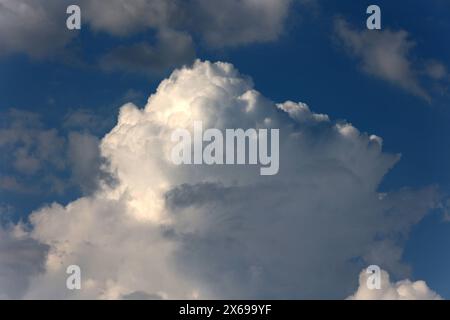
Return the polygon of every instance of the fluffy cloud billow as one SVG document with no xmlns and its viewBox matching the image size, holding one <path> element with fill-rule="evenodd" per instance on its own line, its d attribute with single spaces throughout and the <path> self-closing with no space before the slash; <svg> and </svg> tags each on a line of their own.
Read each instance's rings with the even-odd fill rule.
<svg viewBox="0 0 450 320">
<path fill-rule="evenodd" d="M 101 154 L 106 160 L 102 170 L 114 177 L 114 184 L 100 180 L 96 191 L 65 206 L 55 203 L 33 212 L 29 219 L 29 227 L 19 227 L 24 238 L 45 247 L 42 272 L 30 275 L 26 290 L 21 290 L 23 298 L 89 298 L 116 299 L 133 297 L 170 298 L 346 298 L 357 288 L 357 275 L 364 265 L 380 263 L 398 276 L 407 276 L 407 269 L 400 261 L 402 245 L 411 227 L 438 204 L 438 192 L 432 187 L 416 190 L 404 189 L 381 194 L 379 185 L 385 175 L 399 160 L 399 155 L 382 152 L 382 138 L 361 132 L 349 123 L 332 121 L 328 116 L 312 112 L 306 104 L 288 101 L 276 104 L 254 89 L 251 79 L 242 75 L 230 64 L 197 61 L 194 65 L 174 71 L 170 77 L 162 82 L 143 110 L 130 103 L 121 107 L 116 126 L 100 141 Z M 217 166 L 195 165 L 174 165 L 170 158 L 172 131 L 178 128 L 192 130 L 193 121 L 202 121 L 204 126 L 221 130 L 229 128 L 280 128 L 280 172 L 273 176 L 260 176 L 258 166 L 227 165 Z M 78 264 L 82 271 L 82 291 L 65 289 L 66 266 Z"/>
<path fill-rule="evenodd" d="M 359 280 L 359 286 L 356 292 L 347 299 L 353 300 L 439 300 L 443 299 L 439 295 L 429 288 L 424 281 L 419 281 L 413 282 L 407 279 L 393 283 L 390 280 L 389 274 L 385 270 L 381 270 L 381 274 L 380 289 L 369 289 L 367 285 L 368 278 L 370 275 L 364 270 L 360 273 Z"/>
</svg>

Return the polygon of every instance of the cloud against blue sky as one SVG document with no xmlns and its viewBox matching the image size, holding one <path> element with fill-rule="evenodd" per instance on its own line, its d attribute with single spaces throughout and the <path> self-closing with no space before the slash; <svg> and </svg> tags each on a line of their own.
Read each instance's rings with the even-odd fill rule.
<svg viewBox="0 0 450 320">
<path fill-rule="evenodd" d="M 383 17 L 382 31 L 365 29 L 366 5 L 347 1 L 331 4 L 320 1 L 213 1 L 103 0 L 78 1 L 82 14 L 82 30 L 72 32 L 65 27 L 67 1 L 0 0 L 0 148 L 2 155 L 0 178 L 0 298 L 59 298 L 122 299 L 133 298 L 292 298 L 433 299 L 449 297 L 450 291 L 434 273 L 421 271 L 420 250 L 410 249 L 417 233 L 426 237 L 430 218 L 445 229 L 448 191 L 447 135 L 449 72 L 448 48 L 428 29 L 450 32 L 442 13 L 447 6 L 432 0 L 426 9 L 413 0 L 408 13 L 400 16 L 404 7 L 380 0 Z M 229 128 L 280 129 L 279 174 L 261 177 L 258 166 L 175 166 L 170 160 L 172 130 L 183 128 L 191 131 L 193 120 L 220 131 Z M 383 290 L 374 293 L 365 287 L 366 274 L 361 270 L 372 263 L 381 266 Z M 83 271 L 82 290 L 66 290 L 67 265 L 79 265 Z M 448 258 L 441 244 L 433 242 L 443 266 Z M 418 26 L 413 15 L 425 15 Z"/>
<path fill-rule="evenodd" d="M 335 29 L 337 36 L 349 53 L 354 56 L 360 59 L 361 67 L 363 71 L 400 87 L 428 101 L 432 98 L 420 82 L 419 75 L 427 76 L 436 81 L 443 80 L 447 85 L 450 78 L 445 66 L 440 62 L 431 60 L 427 61 L 422 59 L 417 62 L 412 59 L 411 51 L 415 46 L 415 42 L 410 37 L 408 33 L 404 30 L 394 31 L 387 29 L 374 33 L 369 30 L 359 31 L 352 29 L 344 19 L 337 18 L 335 24 Z"/>
<path fill-rule="evenodd" d="M 31 281 L 27 298 L 71 297 L 70 292 L 59 284 L 65 276 L 65 265 L 80 264 L 88 278 L 85 290 L 79 293 L 80 297 L 95 298 L 119 298 L 137 291 L 169 298 L 213 297 L 218 298 L 319 297 L 326 292 L 326 296 L 337 298 L 348 294 L 355 280 L 354 275 L 362 266 L 350 261 L 360 255 L 365 263 L 382 263 L 401 276 L 407 274 L 397 255 L 388 252 L 396 251 L 411 226 L 437 205 L 438 195 L 434 189 L 410 190 L 381 194 L 376 191 L 381 179 L 398 160 L 398 156 L 382 152 L 382 143 L 379 137 L 361 133 L 349 123 L 334 123 L 325 116 L 312 113 L 305 104 L 288 102 L 276 105 L 254 90 L 251 83 L 229 64 L 197 61 L 193 67 L 175 71 L 170 78 L 163 81 L 143 110 L 129 103 L 121 108 L 117 125 L 103 139 L 100 146 L 102 156 L 107 160 L 107 170 L 116 180 L 112 186 L 100 180 L 99 187 L 92 195 L 78 199 L 65 206 L 54 204 L 34 212 L 30 218 L 30 231 L 23 230 L 25 237 L 48 247 L 44 272 Z M 189 127 L 193 120 L 202 121 L 206 126 L 221 129 L 230 128 L 265 127 L 281 129 L 280 173 L 272 178 L 260 176 L 256 168 L 227 166 L 174 166 L 170 160 L 170 134 L 174 128 Z M 376 247 L 384 245 L 383 252 L 376 254 Z M 333 270 L 340 270 L 338 278 Z"/>
</svg>

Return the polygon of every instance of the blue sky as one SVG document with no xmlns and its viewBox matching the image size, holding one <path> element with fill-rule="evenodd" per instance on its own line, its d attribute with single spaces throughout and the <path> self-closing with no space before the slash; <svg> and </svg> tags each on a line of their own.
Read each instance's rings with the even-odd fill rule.
<svg viewBox="0 0 450 320">
<path fill-rule="evenodd" d="M 412 45 L 404 58 L 408 60 L 417 82 L 429 94 L 429 101 L 396 83 L 373 73 L 365 71 L 363 58 L 346 45 L 335 29 L 337 19 L 344 19 L 349 25 L 348 32 L 365 32 L 366 15 L 365 10 L 372 1 L 293 1 L 282 24 L 282 31 L 270 40 L 244 41 L 235 45 L 212 45 L 205 40 L 201 27 L 190 32 L 195 50 L 195 59 L 230 62 L 241 73 L 251 77 L 257 90 L 273 101 L 282 102 L 289 100 L 307 103 L 313 112 L 328 114 L 331 119 L 348 121 L 360 130 L 383 138 L 383 150 L 388 153 L 401 154 L 401 159 L 383 179 L 378 191 L 388 192 L 406 187 L 416 189 L 432 185 L 438 186 L 443 205 L 450 190 L 450 152 L 448 146 L 450 142 L 450 45 L 447 39 L 450 34 L 450 5 L 444 0 L 418 1 L 375 1 L 382 11 L 382 30 L 377 32 L 405 30 Z M 150 28 L 122 37 L 101 30 L 92 22 L 86 23 L 82 14 L 83 27 L 80 32 L 74 32 L 73 39 L 65 44 L 65 52 L 52 56 L 32 57 L 26 48 L 0 54 L 0 110 L 8 124 L 7 111 L 12 108 L 29 111 L 39 115 L 44 129 L 55 128 L 59 136 L 66 137 L 74 130 L 100 138 L 114 127 L 119 108 L 125 103 L 130 101 L 143 108 L 148 96 L 154 92 L 161 80 L 169 76 L 173 69 L 194 60 L 190 55 L 158 70 L 151 69 L 141 72 L 123 67 L 110 71 L 98 66 L 102 59 L 116 48 L 146 41 L 153 44 L 158 42 L 156 28 Z M 434 210 L 413 227 L 405 244 L 402 260 L 411 266 L 411 278 L 425 280 L 430 287 L 445 298 L 450 298 L 450 276 L 447 271 L 450 261 L 447 249 L 450 238 L 450 225 L 445 219 L 445 211 L 440 208 Z M 12 212 L 11 219 L 16 222 L 27 217 L 30 212 L 53 201 L 68 203 L 85 194 L 77 183 L 70 184 L 60 192 L 47 191 L 40 183 L 49 174 L 56 176 L 64 183 L 70 180 L 73 174 L 70 164 L 55 172 L 53 163 L 47 162 L 37 174 L 27 176 L 24 181 L 41 189 L 38 193 L 1 189 L 0 202 Z M 81 109 L 94 118 L 94 125 L 76 128 L 63 124 L 70 114 Z M 436 79 L 426 75 L 424 67 L 434 62 L 447 68 L 442 76 Z M 8 157 L 2 156 L 2 175 L 12 177 L 17 174 Z"/>
</svg>

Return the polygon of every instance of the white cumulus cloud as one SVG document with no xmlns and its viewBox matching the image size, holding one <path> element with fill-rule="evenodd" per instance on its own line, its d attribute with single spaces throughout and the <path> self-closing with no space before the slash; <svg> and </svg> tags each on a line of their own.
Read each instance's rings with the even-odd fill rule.
<svg viewBox="0 0 450 320">
<path fill-rule="evenodd" d="M 23 298 L 99 298 L 112 299 L 136 297 L 159 298 L 342 298 L 348 296 L 356 285 L 356 275 L 365 263 L 389 265 L 391 271 L 404 277 L 406 271 L 400 261 L 402 244 L 412 226 L 437 205 L 438 193 L 433 187 L 416 190 L 404 189 L 381 194 L 378 189 L 383 178 L 400 158 L 382 151 L 382 138 L 361 132 L 350 123 L 332 121 L 328 116 L 312 112 L 306 104 L 288 101 L 276 104 L 254 89 L 251 79 L 242 75 L 230 64 L 197 61 L 193 66 L 174 71 L 170 77 L 162 82 L 143 110 L 128 102 L 121 108 L 116 126 L 100 141 L 101 156 L 106 159 L 103 169 L 115 178 L 114 184 L 98 180 L 100 186 L 96 191 L 64 206 L 55 203 L 35 211 L 30 218 L 30 228 L 23 231 L 31 241 L 44 245 L 48 251 L 43 262 L 44 272 L 33 276 Z M 189 165 L 175 166 L 170 159 L 171 133 L 178 128 L 192 129 L 193 121 L 202 121 L 204 126 L 221 130 L 229 128 L 280 128 L 280 170 L 276 176 L 260 176 L 259 167 L 230 165 L 217 166 Z M 80 265 L 82 272 L 82 291 L 65 290 L 66 267 L 72 264 Z M 392 253 L 383 257 L 379 247 Z"/>
<path fill-rule="evenodd" d="M 370 289 L 367 285 L 368 277 L 372 275 L 366 272 L 366 270 L 362 270 L 359 277 L 359 286 L 356 292 L 347 299 L 353 300 L 439 300 L 443 299 L 439 295 L 429 288 L 424 281 L 417 281 L 413 282 L 408 279 L 399 281 L 394 283 L 390 281 L 389 275 L 385 270 L 381 270 L 381 285 L 379 289 Z"/>
</svg>

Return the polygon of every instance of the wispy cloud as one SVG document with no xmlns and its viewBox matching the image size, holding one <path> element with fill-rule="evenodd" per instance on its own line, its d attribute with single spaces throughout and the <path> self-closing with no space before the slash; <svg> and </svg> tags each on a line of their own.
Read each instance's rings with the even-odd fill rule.
<svg viewBox="0 0 450 320">
<path fill-rule="evenodd" d="M 438 62 L 428 63 L 424 73 L 423 71 L 422 62 L 413 60 L 412 56 L 412 52 L 416 45 L 409 33 L 403 30 L 393 31 L 387 28 L 381 30 L 357 30 L 352 27 L 342 18 L 335 19 L 335 33 L 339 41 L 344 47 L 350 55 L 356 57 L 361 65 L 361 69 L 366 73 L 386 81 L 407 91 L 427 101 L 431 101 L 432 98 L 429 92 L 421 82 L 420 75 L 424 74 L 434 80 L 442 80 L 446 75 L 446 70 L 444 65 Z"/>
</svg>

